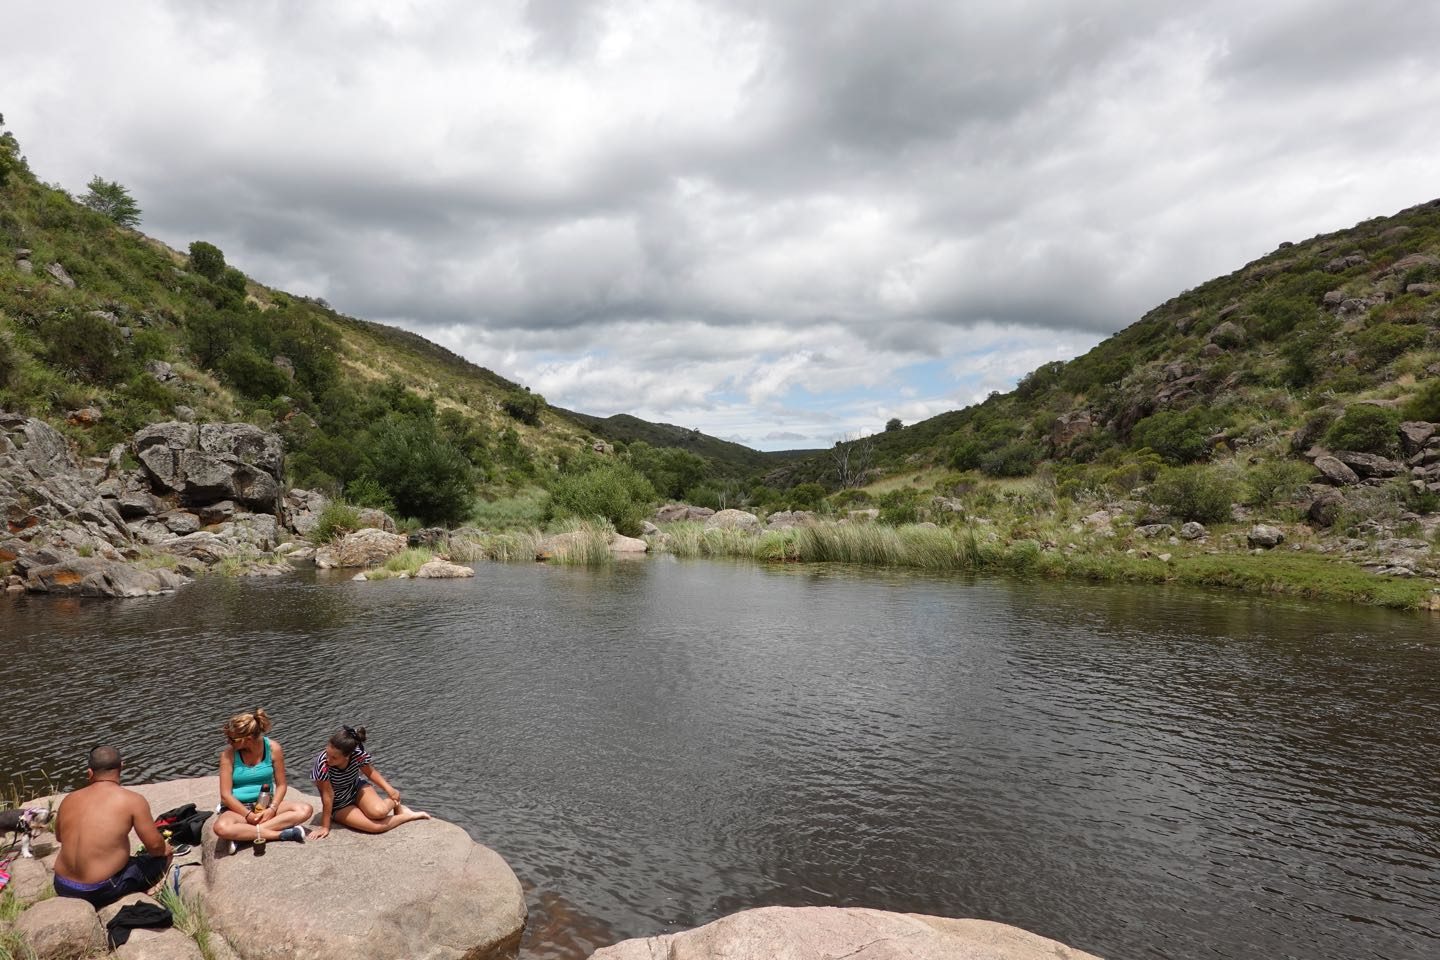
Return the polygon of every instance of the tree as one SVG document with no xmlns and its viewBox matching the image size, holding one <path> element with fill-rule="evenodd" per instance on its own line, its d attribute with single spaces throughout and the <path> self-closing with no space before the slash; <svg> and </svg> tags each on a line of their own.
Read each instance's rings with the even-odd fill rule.
<svg viewBox="0 0 1440 960">
<path fill-rule="evenodd" d="M 544 398 L 539 394 L 526 389 L 513 391 L 506 396 L 502 402 L 502 407 L 509 416 L 521 422 L 536 426 L 540 425 L 540 414 L 546 405 Z"/>
<path fill-rule="evenodd" d="M 895 432 L 901 430 L 903 427 L 903 422 L 899 417 L 888 420 L 885 426 L 885 432 Z"/>
<path fill-rule="evenodd" d="M 838 486 L 842 490 L 863 485 L 874 454 L 874 438 L 865 434 L 850 440 L 837 441 L 829 453 L 835 468 Z"/>
<path fill-rule="evenodd" d="M 226 272 L 226 262 L 223 252 L 216 246 L 204 241 L 195 241 L 190 244 L 189 251 L 190 266 L 193 271 L 200 274 L 213 282 L 219 282 Z"/>
<path fill-rule="evenodd" d="M 118 225 L 126 227 L 136 227 L 141 221 L 141 211 L 127 189 L 118 182 L 105 180 L 97 175 L 92 178 L 88 185 L 88 191 L 81 201 L 85 206 L 100 213 Z"/>
<path fill-rule="evenodd" d="M 12 133 L 4 132 L 0 135 L 0 187 L 4 186 L 10 174 L 23 166 L 23 161 L 19 156 L 19 145 Z M 4 127 L 4 116 L 0 113 L 0 128 Z"/>
</svg>

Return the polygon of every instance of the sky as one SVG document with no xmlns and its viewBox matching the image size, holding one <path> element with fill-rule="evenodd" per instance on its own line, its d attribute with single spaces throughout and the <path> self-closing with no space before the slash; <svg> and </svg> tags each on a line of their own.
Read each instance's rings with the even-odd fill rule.
<svg viewBox="0 0 1440 960">
<path fill-rule="evenodd" d="M 8 7 L 0 108 L 38 176 L 80 194 L 94 174 L 126 185 L 144 211 L 142 230 L 180 249 L 203 238 L 260 283 L 324 299 L 345 313 L 411 329 L 537 391 L 554 405 L 602 416 L 625 412 L 769 449 L 821 446 L 974 403 L 1044 362 L 1076 356 L 1169 298 L 1277 247 L 1440 197 L 1440 3 L 1334 0 L 1086 0 L 767 0 L 592 0 L 263 2 L 57 2 Z"/>
</svg>

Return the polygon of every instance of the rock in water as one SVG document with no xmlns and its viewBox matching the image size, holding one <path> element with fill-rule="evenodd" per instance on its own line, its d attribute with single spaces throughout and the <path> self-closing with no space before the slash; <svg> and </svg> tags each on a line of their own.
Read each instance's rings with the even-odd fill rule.
<svg viewBox="0 0 1440 960">
<path fill-rule="evenodd" d="M 474 577 L 475 573 L 472 568 L 452 563 L 443 559 L 438 558 L 425 562 L 414 575 L 418 579 L 434 579 L 467 578 Z"/>
<path fill-rule="evenodd" d="M 315 560 L 319 569 L 368 567 L 376 566 L 407 548 L 407 540 L 405 536 L 371 528 L 367 528 L 348 534 L 340 539 L 317 550 Z"/>
<path fill-rule="evenodd" d="M 711 960 L 829 960 L 854 955 L 869 960 L 1100 960 L 1094 956 L 1013 926 L 987 921 L 895 913 L 863 908 L 811 907 L 768 907 L 740 912 L 692 930 L 648 938 L 628 940 L 596 951 L 590 960 Z"/>
</svg>

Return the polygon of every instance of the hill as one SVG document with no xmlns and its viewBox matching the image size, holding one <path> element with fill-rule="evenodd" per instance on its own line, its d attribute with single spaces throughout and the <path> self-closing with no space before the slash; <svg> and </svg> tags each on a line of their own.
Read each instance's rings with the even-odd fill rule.
<svg viewBox="0 0 1440 960">
<path fill-rule="evenodd" d="M 688 476 L 740 478 L 775 465 L 776 457 L 689 431 L 627 417 L 602 419 L 550 408 L 540 396 L 411 332 L 343 315 L 323 302 L 264 286 L 227 264 L 222 250 L 199 240 L 184 254 L 115 221 L 112 210 L 93 210 L 63 190 L 43 183 L 30 171 L 12 134 L 0 137 L 0 409 L 42 417 L 61 429 L 83 455 L 101 455 L 148 423 L 174 419 L 246 421 L 280 433 L 287 442 L 289 482 L 397 507 L 401 512 L 431 520 L 461 520 L 473 492 L 490 498 L 545 485 L 578 457 L 594 457 L 597 440 L 632 442 L 687 451 L 701 458 Z"/>
<path fill-rule="evenodd" d="M 1197 463 L 1239 453 L 1253 460 L 1294 457 L 1325 438 L 1343 417 L 1358 404 L 1384 410 L 1390 427 L 1381 437 L 1361 439 L 1342 431 L 1331 438 L 1376 454 L 1397 454 L 1401 441 L 1393 428 L 1401 418 L 1440 420 L 1440 205 L 1437 200 L 1298 243 L 1286 243 L 1266 256 L 1171 299 L 1075 360 L 1046 364 L 1024 377 L 1013 391 L 994 394 L 983 403 L 848 444 L 857 460 L 870 458 L 866 481 L 939 467 L 998 478 L 1028 476 L 1042 469 L 1092 482 L 1107 470 L 1152 456 L 1167 464 Z M 766 478 L 775 486 L 815 480 L 833 489 L 842 485 L 830 454 L 784 466 Z"/>
</svg>

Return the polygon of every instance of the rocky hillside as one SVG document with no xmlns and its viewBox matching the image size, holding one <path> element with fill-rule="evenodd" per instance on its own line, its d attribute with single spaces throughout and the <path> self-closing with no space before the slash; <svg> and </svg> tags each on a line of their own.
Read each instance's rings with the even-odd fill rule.
<svg viewBox="0 0 1440 960">
<path fill-rule="evenodd" d="M 1440 421 L 1440 203 L 1439 199 L 1332 234 L 1286 244 L 1239 270 L 1184 292 L 1074 360 L 1047 364 L 1025 376 L 1016 389 L 979 404 L 852 444 L 857 462 L 869 457 L 867 480 L 936 466 L 997 477 L 1028 476 L 1045 465 L 1061 474 L 1085 479 L 1152 456 L 1168 464 L 1195 463 L 1236 453 L 1251 459 L 1291 459 L 1321 442 L 1353 406 L 1366 405 L 1390 412 L 1375 436 L 1356 436 L 1357 422 L 1329 438 L 1332 444 L 1359 446 L 1358 452 L 1386 456 L 1401 453 L 1400 420 Z M 824 455 L 776 470 L 768 480 L 776 486 L 816 480 L 834 489 L 840 482 L 833 456 Z"/>
<path fill-rule="evenodd" d="M 0 411 L 41 417 L 59 428 L 82 456 L 104 454 L 150 422 L 248 422 L 284 438 L 289 485 L 356 492 L 432 522 L 462 520 L 464 509 L 436 507 L 442 501 L 460 502 L 460 489 L 492 494 L 544 485 L 567 460 L 620 437 L 600 420 L 551 409 L 543 398 L 414 334 L 342 315 L 323 302 L 265 287 L 226 263 L 223 250 L 201 241 L 183 253 L 120 225 L 30 172 L 12 135 L 0 138 Z M 645 434 L 651 446 L 683 448 L 699 455 L 713 476 L 750 475 L 765 459 L 744 447 L 657 426 Z"/>
</svg>

